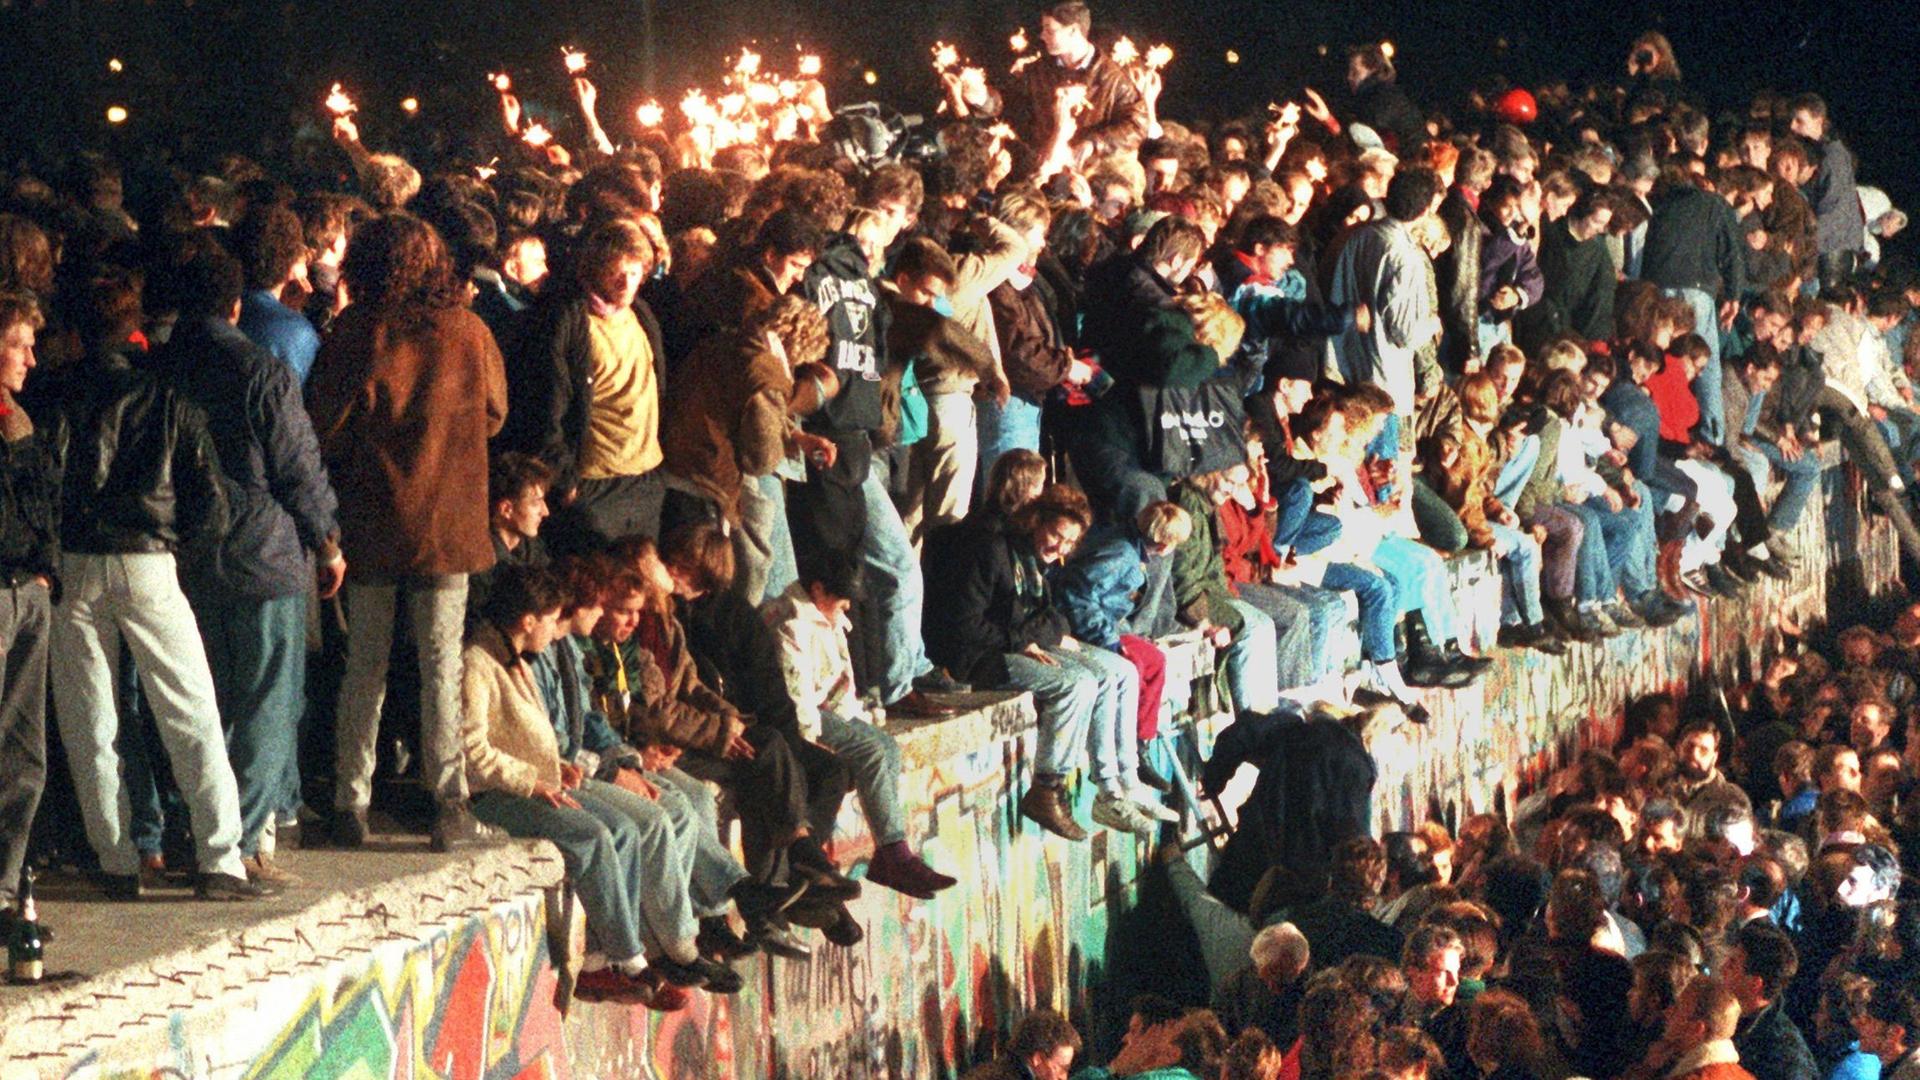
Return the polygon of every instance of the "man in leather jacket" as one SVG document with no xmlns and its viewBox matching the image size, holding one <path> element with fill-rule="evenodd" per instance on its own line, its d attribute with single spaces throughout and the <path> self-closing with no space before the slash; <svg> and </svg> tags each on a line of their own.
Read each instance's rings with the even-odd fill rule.
<svg viewBox="0 0 1920 1080">
<path fill-rule="evenodd" d="M 238 790 L 227 752 L 204 646 L 176 575 L 176 553 L 190 545 L 217 541 L 227 530 L 229 513 L 215 449 L 203 415 L 131 360 L 141 321 L 139 289 L 130 273 L 104 273 L 88 284 L 79 322 L 88 353 L 68 387 L 54 424 L 53 451 L 64 468 L 60 502 L 62 599 L 55 609 L 51 636 L 56 713 L 90 843 L 100 860 L 102 885 L 110 898 L 128 900 L 140 897 L 139 856 L 131 837 L 129 791 L 119 769 L 115 669 L 122 640 L 130 647 L 190 817 L 200 866 L 196 892 L 206 899 L 252 900 L 278 891 L 248 880 L 240 851 L 241 823 Z"/>
</svg>

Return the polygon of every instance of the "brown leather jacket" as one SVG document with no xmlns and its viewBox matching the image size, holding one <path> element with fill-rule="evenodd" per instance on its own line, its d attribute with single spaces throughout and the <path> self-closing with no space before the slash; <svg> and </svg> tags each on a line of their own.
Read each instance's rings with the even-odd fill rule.
<svg viewBox="0 0 1920 1080">
<path fill-rule="evenodd" d="M 981 112 L 986 116 L 1003 115 L 1030 147 L 1043 155 L 1058 131 L 1055 119 L 1056 89 L 1074 83 L 1087 86 L 1087 105 L 1079 116 L 1075 147 L 1086 146 L 1092 158 L 1136 152 L 1147 134 L 1147 108 L 1126 72 L 1098 52 L 1085 68 L 1071 69 L 1045 55 L 1024 67 L 1013 79 L 1004 101 L 997 94 Z"/>
</svg>

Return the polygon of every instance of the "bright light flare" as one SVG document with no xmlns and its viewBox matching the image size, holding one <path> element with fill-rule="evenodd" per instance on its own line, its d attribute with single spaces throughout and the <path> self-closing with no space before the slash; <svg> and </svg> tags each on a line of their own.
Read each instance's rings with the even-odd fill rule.
<svg viewBox="0 0 1920 1080">
<path fill-rule="evenodd" d="M 326 108 L 337 116 L 345 116 L 356 111 L 357 107 L 351 98 L 343 89 L 342 84 L 335 82 L 332 86 L 324 102 Z"/>
<path fill-rule="evenodd" d="M 656 101 L 651 100 L 640 105 L 636 109 L 636 117 L 643 128 L 656 129 L 662 126 L 665 116 L 665 109 Z"/>
<path fill-rule="evenodd" d="M 1145 56 L 1145 66 L 1152 70 L 1161 70 L 1170 63 L 1174 56 L 1173 50 L 1165 44 L 1158 44 L 1149 48 Z"/>
<path fill-rule="evenodd" d="M 509 93 L 512 89 L 512 81 L 510 75 L 504 72 L 490 74 L 489 79 L 495 90 L 500 93 Z"/>
<path fill-rule="evenodd" d="M 522 138 L 530 147 L 541 148 L 547 146 L 553 139 L 552 133 L 542 123 L 534 122 L 524 132 Z"/>
<path fill-rule="evenodd" d="M 124 106 L 118 105 L 113 105 L 108 107 L 105 113 L 105 118 L 110 125 L 120 125 L 126 122 L 129 116 L 128 110 Z"/>
<path fill-rule="evenodd" d="M 406 97 L 400 103 L 400 107 L 402 111 L 410 115 L 417 114 L 421 105 L 416 97 Z"/>
<path fill-rule="evenodd" d="M 798 74 L 803 77 L 811 78 L 819 76 L 822 70 L 822 62 L 819 56 L 810 54 L 801 56 L 798 62 Z"/>
<path fill-rule="evenodd" d="M 571 74 L 581 74 L 588 65 L 588 56 L 582 51 L 576 50 L 570 47 L 563 46 L 561 50 L 566 70 Z"/>
</svg>

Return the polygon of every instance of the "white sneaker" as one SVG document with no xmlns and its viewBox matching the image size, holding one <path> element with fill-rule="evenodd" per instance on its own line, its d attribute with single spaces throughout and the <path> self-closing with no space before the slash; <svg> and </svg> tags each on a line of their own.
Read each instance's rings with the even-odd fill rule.
<svg viewBox="0 0 1920 1080">
<path fill-rule="evenodd" d="M 1134 787 L 1126 797 L 1147 816 L 1158 821 L 1174 824 L 1180 823 L 1181 813 L 1160 801 L 1160 793 L 1146 787 Z"/>
<path fill-rule="evenodd" d="M 1123 796 L 1102 791 L 1095 796 L 1090 817 L 1094 823 L 1113 831 L 1132 833 L 1142 838 L 1151 840 L 1158 832 L 1155 823 L 1142 812 L 1141 808 Z"/>
</svg>

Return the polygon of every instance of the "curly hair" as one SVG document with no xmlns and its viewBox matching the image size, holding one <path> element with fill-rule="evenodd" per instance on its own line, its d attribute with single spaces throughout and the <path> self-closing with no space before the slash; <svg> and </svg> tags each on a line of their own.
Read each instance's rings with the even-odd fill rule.
<svg viewBox="0 0 1920 1080">
<path fill-rule="evenodd" d="M 1194 337 L 1199 343 L 1213 348 L 1223 361 L 1231 356 L 1237 351 L 1245 330 L 1245 321 L 1218 294 L 1203 293 L 1180 296 L 1174 300 L 1172 306 L 1188 315 L 1194 323 Z"/>
<path fill-rule="evenodd" d="M 422 321 L 434 312 L 464 306 L 464 287 L 455 275 L 453 262 L 439 234 L 423 220 L 398 211 L 370 221 L 353 233 L 340 272 L 355 302 L 381 311 L 384 317 L 408 323 Z"/>
<path fill-rule="evenodd" d="M 44 298 L 52 292 L 54 281 L 54 260 L 51 243 L 46 232 L 28 218 L 13 214 L 0 214 L 0 289 L 28 291 Z"/>
<path fill-rule="evenodd" d="M 829 326 L 819 308 L 802 296 L 786 293 L 749 320 L 748 333 L 756 337 L 770 333 L 779 338 L 791 367 L 823 360 L 830 343 Z"/>
</svg>

